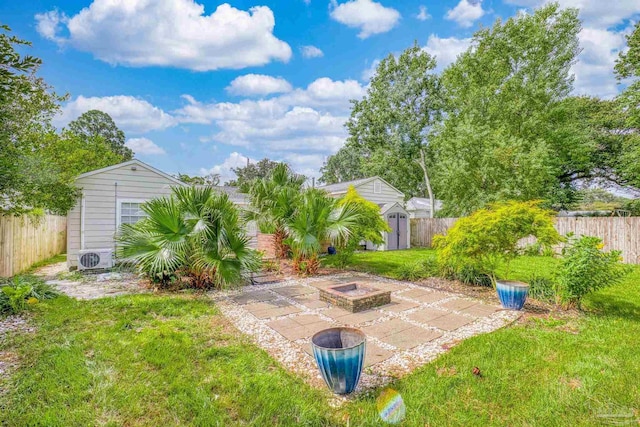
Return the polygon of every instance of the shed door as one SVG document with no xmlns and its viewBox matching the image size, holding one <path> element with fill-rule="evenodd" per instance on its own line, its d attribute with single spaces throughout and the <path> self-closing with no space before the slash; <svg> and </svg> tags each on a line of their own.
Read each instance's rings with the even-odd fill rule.
<svg viewBox="0 0 640 427">
<path fill-rule="evenodd" d="M 404 214 L 398 214 L 398 249 L 405 249 L 408 247 L 407 242 L 407 216 Z"/>
<path fill-rule="evenodd" d="M 398 230 L 399 232 L 398 221 L 398 214 L 392 213 L 387 215 L 387 222 L 391 230 L 388 234 L 388 238 L 387 247 L 388 250 L 393 250 L 398 249 L 399 239 L 399 235 Z"/>
<path fill-rule="evenodd" d="M 395 213 L 387 214 L 387 222 L 391 229 L 388 235 L 387 249 L 390 250 L 403 249 L 407 249 L 407 217 L 405 214 Z"/>
</svg>

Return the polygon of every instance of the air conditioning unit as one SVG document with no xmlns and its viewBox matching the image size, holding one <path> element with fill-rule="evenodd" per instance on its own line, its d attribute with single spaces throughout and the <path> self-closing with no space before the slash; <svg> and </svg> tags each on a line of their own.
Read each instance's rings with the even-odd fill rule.
<svg viewBox="0 0 640 427">
<path fill-rule="evenodd" d="M 78 256 L 78 270 L 103 269 L 111 268 L 113 265 L 113 249 L 92 249 L 90 250 L 80 250 Z"/>
</svg>

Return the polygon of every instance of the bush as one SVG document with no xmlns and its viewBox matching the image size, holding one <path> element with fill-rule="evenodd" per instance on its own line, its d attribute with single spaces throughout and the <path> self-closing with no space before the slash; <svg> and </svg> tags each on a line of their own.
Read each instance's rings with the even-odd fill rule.
<svg viewBox="0 0 640 427">
<path fill-rule="evenodd" d="M 401 265 L 397 272 L 398 279 L 412 281 L 420 279 L 426 277 L 426 273 L 423 265 L 419 262 L 414 262 Z"/>
<path fill-rule="evenodd" d="M 457 270 L 454 278 L 467 285 L 484 286 L 488 287 L 492 286 L 492 278 L 490 274 L 485 273 L 481 271 L 476 267 L 472 265 L 463 265 Z"/>
<path fill-rule="evenodd" d="M 45 299 L 52 299 L 60 295 L 54 288 L 44 283 L 43 280 L 34 276 L 17 276 L 0 286 L 0 314 L 5 315 L 16 314 L 26 309 L 29 304 L 33 304 Z"/>
<path fill-rule="evenodd" d="M 557 298 L 557 286 L 553 280 L 545 277 L 535 275 L 528 280 L 529 288 L 529 296 L 533 298 L 543 302 L 547 302 L 551 303 L 556 302 Z"/>
<path fill-rule="evenodd" d="M 554 227 L 555 212 L 541 208 L 538 201 L 521 202 L 509 201 L 491 205 L 457 221 L 445 236 L 435 236 L 434 245 L 438 250 L 438 260 L 441 265 L 448 266 L 458 275 L 463 268 L 468 270 L 463 277 L 470 277 L 470 272 L 486 274 L 495 282 L 495 272 L 501 263 L 506 263 L 507 269 L 506 278 L 509 278 L 509 262 L 520 253 L 518 242 L 524 237 L 535 236 L 541 246 L 550 246 L 562 240 Z"/>
<path fill-rule="evenodd" d="M 607 252 L 603 251 L 604 244 L 600 238 L 591 236 L 583 236 L 577 239 L 572 238 L 569 243 L 563 250 L 563 261 L 557 277 L 559 296 L 565 306 L 575 305 L 579 307 L 584 296 L 594 291 L 619 283 L 629 271 L 630 267 L 622 263 L 621 252 L 616 250 Z"/>
</svg>

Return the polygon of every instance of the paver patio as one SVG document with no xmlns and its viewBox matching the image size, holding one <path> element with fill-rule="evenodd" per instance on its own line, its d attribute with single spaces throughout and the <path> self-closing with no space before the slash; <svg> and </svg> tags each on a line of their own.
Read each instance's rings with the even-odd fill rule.
<svg viewBox="0 0 640 427">
<path fill-rule="evenodd" d="M 241 330 L 250 336 L 284 365 L 318 384 L 319 374 L 312 356 L 310 337 L 322 329 L 338 326 L 348 326 L 360 328 L 367 335 L 367 349 L 365 359 L 365 371 L 362 376 L 360 389 L 381 385 L 431 360 L 457 342 L 474 335 L 493 331 L 517 319 L 521 313 L 502 309 L 465 296 L 420 286 L 408 282 L 396 281 L 360 273 L 347 273 L 330 276 L 301 279 L 295 278 L 276 283 L 248 286 L 240 290 L 213 294 L 222 312 Z M 353 282 L 391 292 L 392 300 L 390 304 L 357 313 L 352 313 L 319 300 L 318 289 Z"/>
</svg>

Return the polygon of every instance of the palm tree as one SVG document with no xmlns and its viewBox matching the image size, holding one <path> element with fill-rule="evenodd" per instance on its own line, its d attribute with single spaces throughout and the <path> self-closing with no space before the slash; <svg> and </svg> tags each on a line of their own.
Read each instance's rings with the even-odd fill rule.
<svg viewBox="0 0 640 427">
<path fill-rule="evenodd" d="M 294 258 L 294 267 L 298 273 L 309 274 L 315 274 L 319 266 L 318 256 L 321 250 L 323 243 L 328 241 L 335 245 L 345 242 L 349 237 L 352 229 L 356 224 L 358 217 L 357 208 L 350 203 L 341 203 L 320 190 L 311 188 L 303 192 L 297 208 L 286 224 L 286 230 L 289 236 L 287 241 L 291 247 Z"/>
<path fill-rule="evenodd" d="M 261 232 L 274 234 L 274 242 L 275 250 L 277 258 L 286 258 L 289 250 L 285 242 L 287 237 L 286 224 L 294 213 L 300 198 L 302 186 L 305 181 L 305 177 L 294 173 L 286 163 L 279 163 L 271 172 L 268 177 L 253 181 L 248 187 L 248 194 L 251 207 L 246 216 L 247 220 L 255 220 Z"/>
<path fill-rule="evenodd" d="M 217 194 L 212 188 L 180 187 L 174 188 L 171 196 L 152 200 L 142 205 L 141 209 L 146 213 L 148 217 L 135 224 L 123 224 L 118 237 L 118 255 L 126 262 L 133 263 L 139 271 L 153 280 L 165 285 L 175 278 L 186 278 L 192 286 L 201 288 L 210 287 L 221 288 L 240 282 L 246 272 L 256 271 L 259 266 L 259 261 L 256 253 L 248 247 L 248 239 L 244 232 L 237 209 L 226 194 Z"/>
</svg>

